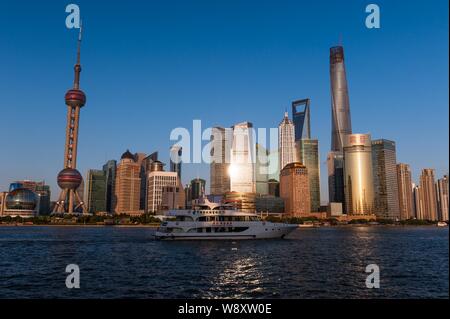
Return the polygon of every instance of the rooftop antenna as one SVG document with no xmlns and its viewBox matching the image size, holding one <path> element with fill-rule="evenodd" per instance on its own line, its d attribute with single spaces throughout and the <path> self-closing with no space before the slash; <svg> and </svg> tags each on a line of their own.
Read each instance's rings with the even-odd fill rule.
<svg viewBox="0 0 450 319">
<path fill-rule="evenodd" d="M 77 53 L 77 61 L 75 67 L 75 72 L 74 87 L 75 89 L 79 89 L 79 84 L 81 68 L 80 59 L 81 44 L 82 36 L 82 22 L 80 19 L 80 25 L 78 38 Z"/>
<path fill-rule="evenodd" d="M 78 43 L 77 60 L 77 64 L 80 64 L 80 50 L 82 38 L 82 31 L 83 27 L 82 24 L 82 20 L 80 20 L 80 25 L 78 39 Z"/>
<path fill-rule="evenodd" d="M 338 41 L 339 46 L 342 46 L 343 44 L 343 37 L 342 33 L 339 33 L 339 43 Z"/>
</svg>

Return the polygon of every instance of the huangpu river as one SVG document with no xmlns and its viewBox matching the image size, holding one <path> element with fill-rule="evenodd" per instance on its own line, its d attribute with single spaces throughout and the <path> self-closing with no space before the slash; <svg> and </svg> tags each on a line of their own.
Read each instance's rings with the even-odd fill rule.
<svg viewBox="0 0 450 319">
<path fill-rule="evenodd" d="M 302 228 L 295 231 L 285 239 L 273 240 L 226 241 L 193 241 L 179 242 L 155 241 L 152 236 L 154 229 L 143 227 L 65 227 L 46 226 L 18 227 L 0 227 L 0 298 L 449 298 L 449 235 L 447 227 L 395 227 L 391 226 Z M 80 271 L 80 288 L 67 289 L 66 284 L 66 267 L 70 264 L 76 264 Z M 370 264 L 376 264 L 379 268 L 380 288 L 366 288 L 366 267 Z"/>
</svg>

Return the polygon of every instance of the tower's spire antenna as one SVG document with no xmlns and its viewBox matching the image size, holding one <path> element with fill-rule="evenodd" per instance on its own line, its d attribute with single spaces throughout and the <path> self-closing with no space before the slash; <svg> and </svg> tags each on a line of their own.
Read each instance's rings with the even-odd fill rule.
<svg viewBox="0 0 450 319">
<path fill-rule="evenodd" d="M 74 89 L 79 89 L 80 74 L 81 70 L 80 57 L 81 44 L 82 36 L 82 22 L 80 19 L 80 25 L 78 38 L 77 51 L 77 61 L 75 67 L 74 66 L 75 72 L 74 85 Z"/>
<path fill-rule="evenodd" d="M 80 19 L 80 24 L 78 40 L 77 55 L 77 64 L 80 64 L 80 50 L 82 38 L 82 22 Z"/>
<path fill-rule="evenodd" d="M 342 33 L 339 33 L 339 46 L 342 46 L 343 44 L 343 37 Z"/>
</svg>

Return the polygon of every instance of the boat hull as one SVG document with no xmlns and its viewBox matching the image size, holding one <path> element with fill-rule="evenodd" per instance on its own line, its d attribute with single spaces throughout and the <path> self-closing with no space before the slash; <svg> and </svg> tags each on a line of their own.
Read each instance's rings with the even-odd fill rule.
<svg viewBox="0 0 450 319">
<path fill-rule="evenodd" d="M 297 225 L 277 225 L 272 228 L 270 226 L 266 231 L 266 228 L 255 232 L 248 231 L 237 233 L 169 233 L 157 231 L 154 235 L 156 239 L 165 240 L 239 240 L 262 239 L 281 239 L 297 228 Z"/>
</svg>

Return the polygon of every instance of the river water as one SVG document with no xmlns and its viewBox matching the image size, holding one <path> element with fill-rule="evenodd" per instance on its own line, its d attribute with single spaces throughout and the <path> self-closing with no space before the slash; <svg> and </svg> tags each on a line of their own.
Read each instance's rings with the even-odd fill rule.
<svg viewBox="0 0 450 319">
<path fill-rule="evenodd" d="M 35 226 L 31 227 L 0 227 L 0 298 L 449 298 L 449 235 L 447 227 L 401 227 L 383 226 L 361 227 L 327 227 L 296 230 L 285 239 L 275 240 L 166 242 L 153 240 L 153 229 L 144 227 L 64 227 Z M 65 271 L 68 264 L 77 264 L 80 270 L 80 289 L 67 289 L 65 282 L 68 275 Z M 376 264 L 380 270 L 380 289 L 370 289 L 366 288 L 366 267 L 370 264 Z"/>
</svg>

